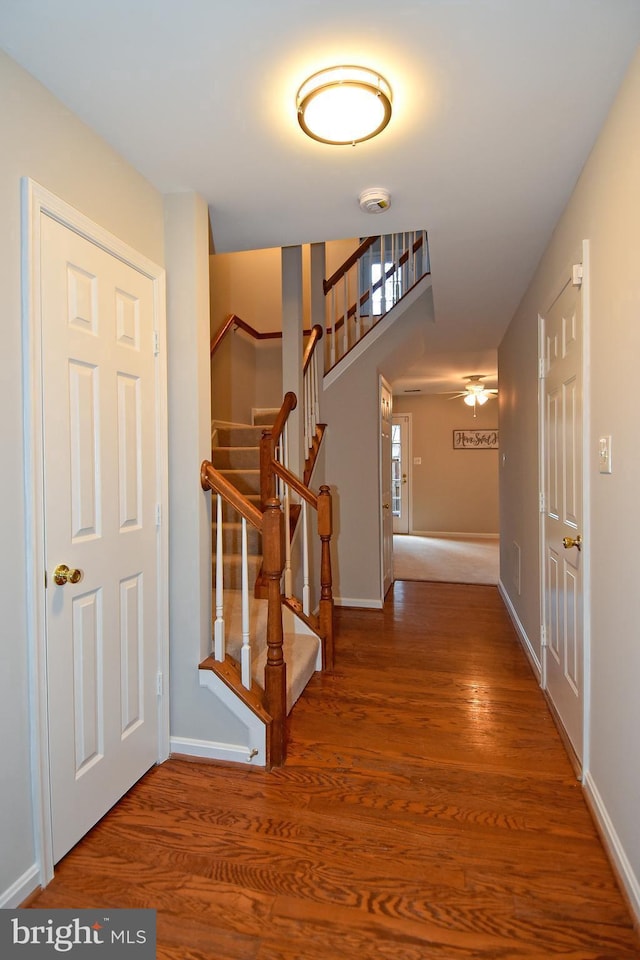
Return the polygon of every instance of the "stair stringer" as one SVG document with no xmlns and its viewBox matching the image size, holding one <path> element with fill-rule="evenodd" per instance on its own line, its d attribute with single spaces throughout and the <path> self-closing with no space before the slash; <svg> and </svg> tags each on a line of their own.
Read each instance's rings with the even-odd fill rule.
<svg viewBox="0 0 640 960">
<path fill-rule="evenodd" d="M 245 727 L 247 735 L 246 744 L 228 744 L 209 741 L 191 742 L 190 755 L 206 759 L 223 760 L 260 766 L 268 766 L 267 745 L 267 731 L 271 719 L 264 709 L 253 707 L 237 694 L 233 684 L 224 678 L 224 666 L 220 663 L 221 670 L 207 668 L 207 660 L 199 668 L 199 685 L 210 691 Z"/>
</svg>

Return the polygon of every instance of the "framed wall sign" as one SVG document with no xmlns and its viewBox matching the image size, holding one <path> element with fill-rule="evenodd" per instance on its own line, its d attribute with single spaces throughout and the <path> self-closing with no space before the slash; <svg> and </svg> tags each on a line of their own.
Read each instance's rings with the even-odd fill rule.
<svg viewBox="0 0 640 960">
<path fill-rule="evenodd" d="M 462 429 L 453 431 L 453 449 L 476 450 L 487 450 L 498 449 L 498 429 L 475 429 L 473 430 Z"/>
</svg>

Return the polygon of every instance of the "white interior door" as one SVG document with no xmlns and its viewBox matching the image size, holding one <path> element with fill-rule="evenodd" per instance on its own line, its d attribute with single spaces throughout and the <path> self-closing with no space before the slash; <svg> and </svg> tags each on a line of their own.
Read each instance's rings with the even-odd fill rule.
<svg viewBox="0 0 640 960">
<path fill-rule="evenodd" d="M 393 532 L 407 535 L 410 531 L 409 514 L 410 492 L 409 448 L 410 442 L 410 416 L 406 414 L 396 415 L 392 418 L 392 498 Z"/>
<path fill-rule="evenodd" d="M 583 419 L 582 372 L 583 285 L 569 272 L 560 293 L 543 318 L 544 367 L 544 609 L 546 642 L 545 653 L 546 688 L 579 760 L 583 759 L 584 611 L 582 526 L 583 520 Z"/>
<path fill-rule="evenodd" d="M 157 678 L 158 674 L 158 563 L 156 427 L 157 411 L 152 280 L 62 224 L 43 215 L 41 238 L 42 378 L 44 457 L 44 522 L 46 571 L 46 640 L 53 861 L 59 860 L 158 758 Z M 56 582 L 55 571 L 61 564 L 82 574 L 78 582 Z"/>
<path fill-rule="evenodd" d="M 381 552 L 383 599 L 393 582 L 393 516 L 391 507 L 392 501 L 392 467 L 391 463 L 392 405 L 392 393 L 389 384 L 380 376 L 380 472 L 381 510 L 381 532 L 382 548 Z"/>
</svg>

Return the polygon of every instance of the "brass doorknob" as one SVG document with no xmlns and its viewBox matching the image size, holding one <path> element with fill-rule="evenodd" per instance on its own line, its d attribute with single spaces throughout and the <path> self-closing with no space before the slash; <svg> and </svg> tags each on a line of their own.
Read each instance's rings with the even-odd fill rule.
<svg viewBox="0 0 640 960">
<path fill-rule="evenodd" d="M 390 504 L 388 503 L 384 503 L 383 506 L 384 509 L 387 510 L 389 509 Z"/>
<path fill-rule="evenodd" d="M 82 578 L 82 570 L 71 568 L 64 564 L 59 564 L 56 568 L 53 575 L 54 581 L 57 585 L 65 585 L 66 583 L 70 583 L 74 584 L 79 582 Z"/>
<path fill-rule="evenodd" d="M 579 535 L 575 538 L 567 536 L 563 538 L 563 545 L 565 549 L 569 549 L 576 546 L 579 551 L 581 550 L 582 539 L 581 535 Z"/>
</svg>

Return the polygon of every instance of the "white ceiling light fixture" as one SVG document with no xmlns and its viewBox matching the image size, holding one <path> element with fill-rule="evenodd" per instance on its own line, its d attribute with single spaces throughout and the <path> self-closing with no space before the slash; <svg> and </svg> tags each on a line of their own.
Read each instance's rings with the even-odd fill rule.
<svg viewBox="0 0 640 960">
<path fill-rule="evenodd" d="M 305 81 L 298 90 L 296 101 L 298 120 L 303 131 L 311 138 L 324 143 L 338 145 L 353 145 L 376 136 L 388 125 L 392 110 L 392 97 L 390 85 L 380 74 L 367 68 L 356 66 L 336 66 L 319 71 Z"/>
</svg>

